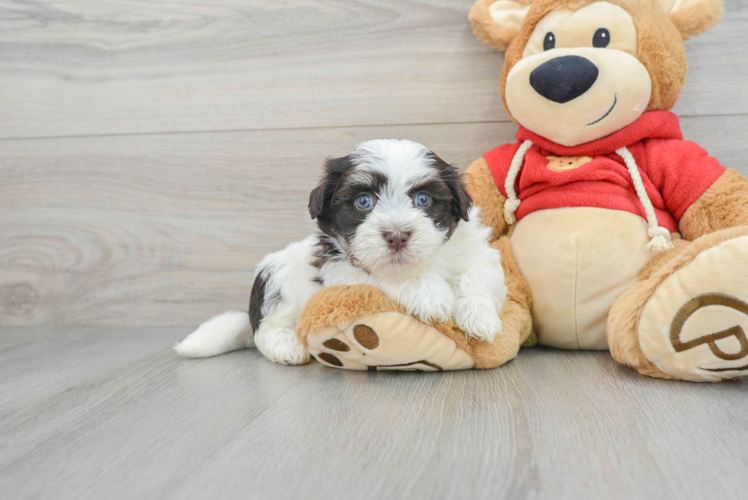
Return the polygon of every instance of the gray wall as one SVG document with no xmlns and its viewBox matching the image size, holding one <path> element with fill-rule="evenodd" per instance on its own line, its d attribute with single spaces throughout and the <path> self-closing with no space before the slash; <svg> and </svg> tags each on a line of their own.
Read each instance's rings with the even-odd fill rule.
<svg viewBox="0 0 748 500">
<path fill-rule="evenodd" d="M 360 140 L 385 136 L 401 136 L 420 141 L 463 168 L 488 149 L 512 140 L 516 127 L 507 119 L 496 90 L 503 58 L 474 39 L 466 17 L 473 0 L 239 1 L 228 0 L 160 4 L 130 1 L 43 0 L 0 4 L 0 325 L 194 325 L 213 314 L 246 306 L 254 264 L 265 254 L 307 234 L 312 227 L 304 208 L 324 156 L 345 154 Z M 748 0 L 729 0 L 725 21 L 710 33 L 687 43 L 692 71 L 677 108 L 687 138 L 698 141 L 726 165 L 748 174 L 745 164 L 748 129 Z"/>
</svg>

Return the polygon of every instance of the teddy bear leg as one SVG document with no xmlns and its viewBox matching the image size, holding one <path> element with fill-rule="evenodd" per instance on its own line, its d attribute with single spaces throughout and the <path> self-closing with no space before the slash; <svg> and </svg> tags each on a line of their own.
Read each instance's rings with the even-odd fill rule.
<svg viewBox="0 0 748 500">
<path fill-rule="evenodd" d="M 521 347 L 529 347 L 537 344 L 537 336 L 534 331 L 531 312 L 532 306 L 532 295 L 530 287 L 521 274 L 513 253 L 510 237 L 505 236 L 492 243 L 492 247 L 498 249 L 501 253 L 502 265 L 508 290 L 508 297 L 501 315 L 504 329 L 517 332 L 519 342 Z"/>
<path fill-rule="evenodd" d="M 707 234 L 691 243 L 676 239 L 676 249 L 654 259 L 643 272 L 641 280 L 625 292 L 612 307 L 609 317 L 607 332 L 611 353 L 616 360 L 648 376 L 703 382 L 715 382 L 748 375 L 748 255 L 748 225 Z"/>
<path fill-rule="evenodd" d="M 509 293 L 500 315 L 503 323 L 502 333 L 491 343 L 468 337 L 452 322 L 427 324 L 410 315 L 400 306 L 392 302 L 376 288 L 364 285 L 328 288 L 317 293 L 309 300 L 297 325 L 297 338 L 319 362 L 327 366 L 351 370 L 407 370 L 430 371 L 495 368 L 515 358 L 521 346 L 532 342 L 532 326 L 529 288 L 517 271 L 508 238 L 494 243 L 494 247 L 500 249 Z"/>
</svg>

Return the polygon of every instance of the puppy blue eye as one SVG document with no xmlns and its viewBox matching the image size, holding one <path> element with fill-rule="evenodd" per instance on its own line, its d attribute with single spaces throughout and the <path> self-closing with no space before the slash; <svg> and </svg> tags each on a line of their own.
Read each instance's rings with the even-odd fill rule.
<svg viewBox="0 0 748 500">
<path fill-rule="evenodd" d="M 431 198 L 428 194 L 424 193 L 420 193 L 416 196 L 415 201 L 416 205 L 420 207 L 425 207 L 429 206 L 431 202 Z"/>
<path fill-rule="evenodd" d="M 356 200 L 355 204 L 357 208 L 364 210 L 372 207 L 373 203 L 371 196 L 367 195 L 360 195 Z"/>
</svg>

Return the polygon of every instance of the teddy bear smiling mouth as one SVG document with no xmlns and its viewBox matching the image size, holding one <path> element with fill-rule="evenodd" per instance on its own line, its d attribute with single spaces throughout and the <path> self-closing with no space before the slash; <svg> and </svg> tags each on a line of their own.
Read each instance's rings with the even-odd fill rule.
<svg viewBox="0 0 748 500">
<path fill-rule="evenodd" d="M 594 121 L 585 125 L 585 127 L 591 126 L 596 124 L 600 122 L 610 115 L 616 106 L 617 104 L 617 94 L 614 94 L 614 102 L 610 109 L 607 112 L 607 113 L 597 120 Z"/>
</svg>

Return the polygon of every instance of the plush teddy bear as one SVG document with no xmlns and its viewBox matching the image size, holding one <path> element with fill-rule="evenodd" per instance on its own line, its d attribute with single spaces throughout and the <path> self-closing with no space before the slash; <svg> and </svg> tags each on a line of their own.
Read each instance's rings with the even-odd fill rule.
<svg viewBox="0 0 748 500">
<path fill-rule="evenodd" d="M 520 126 L 516 141 L 487 152 L 465 172 L 465 182 L 485 224 L 493 229 L 493 246 L 500 250 L 510 295 L 502 312 L 503 333 L 492 345 L 468 338 L 453 324 L 428 325 L 409 315 L 374 288 L 364 286 L 323 290 L 310 301 L 297 326 L 297 334 L 321 363 L 347 369 L 453 369 L 497 367 L 515 357 L 521 345 L 538 344 L 565 349 L 610 350 L 616 360 L 648 376 L 696 381 L 717 381 L 748 375 L 748 215 L 748 181 L 709 156 L 700 146 L 683 140 L 678 118 L 669 111 L 677 101 L 687 70 L 684 40 L 717 25 L 723 13 L 721 0 L 478 0 L 469 17 L 480 40 L 507 53 L 499 89 L 508 113 Z"/>
</svg>

